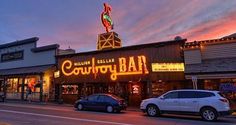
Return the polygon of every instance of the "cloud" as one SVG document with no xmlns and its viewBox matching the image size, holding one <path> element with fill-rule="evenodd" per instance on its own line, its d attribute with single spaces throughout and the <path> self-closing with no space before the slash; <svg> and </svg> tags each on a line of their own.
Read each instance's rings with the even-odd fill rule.
<svg viewBox="0 0 236 125">
<path fill-rule="evenodd" d="M 197 41 L 201 40 L 214 39 L 223 37 L 227 35 L 229 35 L 236 32 L 236 26 L 235 22 L 236 18 L 236 10 L 225 15 L 218 19 L 212 20 L 209 21 L 198 25 L 194 27 L 193 27 L 186 32 L 178 35 L 188 38 L 188 41 Z"/>
<path fill-rule="evenodd" d="M 120 35 L 124 46 L 131 45 L 154 42 L 169 40 L 178 35 L 188 39 L 189 41 L 207 39 L 218 38 L 236 32 L 236 25 L 234 22 L 236 18 L 236 1 L 230 0 L 222 2 L 222 0 L 204 0 L 206 1 L 197 0 L 128 0 L 110 1 L 106 0 L 112 7 L 112 17 L 115 24 L 115 29 L 113 30 Z M 2 14 L 0 17 L 0 37 L 2 41 L 11 41 L 23 39 L 30 37 L 37 36 L 40 38 L 38 44 L 39 46 L 56 43 L 60 44 L 62 48 L 68 48 L 68 45 L 79 52 L 84 51 L 96 50 L 97 35 L 105 32 L 100 20 L 100 13 L 104 10 L 102 5 L 105 0 L 99 1 L 87 1 L 82 4 L 80 1 L 58 1 L 56 2 L 52 0 L 48 2 L 41 1 L 37 3 L 25 0 L 28 2 L 16 2 L 16 4 L 5 1 L 0 6 L 0 11 Z M 39 5 L 41 8 L 36 9 Z"/>
<path fill-rule="evenodd" d="M 159 3 L 159 1 L 152 3 L 143 15 L 139 13 L 142 18 L 135 20 L 131 26 L 127 26 L 123 27 L 124 32 L 126 32 L 122 34 L 130 34 L 126 36 L 125 40 L 129 45 L 150 42 L 155 42 L 165 40 L 173 39 L 176 35 L 180 35 L 187 38 L 191 36 L 187 35 L 182 35 L 192 29 L 203 25 L 204 26 L 209 27 L 205 25 L 214 20 L 222 20 L 227 13 L 232 10 L 233 6 L 235 6 L 235 3 L 225 2 L 227 3 L 222 3 L 222 1 L 213 0 L 204 1 L 204 3 L 198 0 L 188 1 L 183 0 L 181 1 L 170 1 Z M 142 10 L 142 5 L 139 5 L 140 8 L 136 7 L 136 10 L 132 10 L 138 12 Z M 133 12 L 128 11 L 125 17 L 124 15 L 124 20 L 127 20 L 128 15 Z M 197 33 L 191 35 L 198 37 Z M 230 30 L 234 33 L 235 31 Z M 221 6 L 219 9 L 219 4 Z M 234 23 L 230 25 L 235 25 Z M 229 33 L 224 32 L 227 34 Z"/>
</svg>

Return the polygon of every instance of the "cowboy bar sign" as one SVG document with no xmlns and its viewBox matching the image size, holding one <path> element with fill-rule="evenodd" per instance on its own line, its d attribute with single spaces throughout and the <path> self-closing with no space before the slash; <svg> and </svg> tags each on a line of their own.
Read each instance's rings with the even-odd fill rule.
<svg viewBox="0 0 236 125">
<path fill-rule="evenodd" d="M 126 75 L 137 75 L 148 74 L 149 72 L 147 68 L 146 57 L 147 56 L 141 55 L 137 56 L 121 57 L 118 58 L 100 59 L 93 57 L 89 60 L 81 61 L 73 61 L 69 59 L 64 60 L 61 65 L 60 67 L 63 75 L 67 76 L 71 76 L 74 75 L 78 77 L 82 77 L 88 75 L 86 76 L 93 74 L 94 78 L 96 79 L 99 75 L 106 74 L 110 73 L 110 79 L 113 81 L 117 80 L 118 75 L 119 76 Z"/>
</svg>

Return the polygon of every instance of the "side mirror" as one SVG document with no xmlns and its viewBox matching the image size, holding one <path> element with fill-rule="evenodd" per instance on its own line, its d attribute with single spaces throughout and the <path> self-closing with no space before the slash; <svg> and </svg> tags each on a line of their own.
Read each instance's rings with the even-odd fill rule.
<svg viewBox="0 0 236 125">
<path fill-rule="evenodd" d="M 160 97 L 161 100 L 165 100 L 165 98 L 164 97 Z"/>
</svg>

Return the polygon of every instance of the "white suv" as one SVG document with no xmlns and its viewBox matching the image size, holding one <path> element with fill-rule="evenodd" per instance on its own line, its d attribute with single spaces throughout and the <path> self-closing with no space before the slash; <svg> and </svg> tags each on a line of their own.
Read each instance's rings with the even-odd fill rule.
<svg viewBox="0 0 236 125">
<path fill-rule="evenodd" d="M 229 101 L 220 94 L 219 91 L 196 90 L 190 90 L 186 89 L 188 90 L 176 90 L 170 91 L 156 98 L 152 98 L 146 99 L 141 102 L 140 108 L 143 112 L 147 112 L 148 116 L 157 116 L 163 113 L 181 114 L 185 114 L 200 115 L 203 119 L 208 121 L 212 121 L 216 120 L 218 116 L 230 115 L 231 113 L 229 103 Z"/>
</svg>

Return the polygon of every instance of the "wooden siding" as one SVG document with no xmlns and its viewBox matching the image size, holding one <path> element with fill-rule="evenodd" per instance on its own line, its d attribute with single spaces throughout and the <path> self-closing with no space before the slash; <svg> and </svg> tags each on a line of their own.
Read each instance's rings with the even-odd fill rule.
<svg viewBox="0 0 236 125">
<path fill-rule="evenodd" d="M 224 58 L 229 58 L 236 57 L 236 44 L 235 42 L 233 43 L 217 44 L 211 45 L 207 45 L 203 46 L 201 50 L 202 52 L 202 59 L 209 59 Z"/>
<path fill-rule="evenodd" d="M 159 80 L 183 80 L 184 78 L 184 72 L 178 73 L 155 73 L 151 71 L 151 63 L 158 63 L 156 62 L 164 63 L 162 62 L 171 63 L 179 63 L 183 62 L 183 57 L 181 54 L 182 50 L 181 47 L 182 43 L 173 43 L 175 44 L 161 45 L 149 47 L 145 47 L 135 48 L 117 51 L 108 51 L 96 53 L 88 53 L 85 55 L 76 55 L 65 56 L 57 58 L 58 60 L 58 67 L 61 72 L 61 66 L 63 61 L 68 60 L 68 59 L 77 62 L 85 61 L 90 60 L 94 57 L 97 59 L 108 59 L 113 58 L 116 60 L 114 64 L 118 66 L 118 62 L 117 59 L 121 57 L 123 57 L 127 58 L 131 56 L 137 56 L 142 55 L 146 56 L 147 62 L 147 69 L 149 70 L 149 74 L 141 75 L 126 75 L 118 76 L 117 80 L 114 82 L 135 81 L 140 81 L 138 80 L 145 81 L 150 80 L 154 81 Z M 113 82 L 110 78 L 110 73 L 102 74 L 98 74 L 96 78 L 94 78 L 94 74 L 86 75 L 82 75 L 74 76 L 76 75 L 69 76 L 65 76 L 61 73 L 60 77 L 56 79 L 57 82 L 62 83 L 74 83 L 95 82 Z"/>
<path fill-rule="evenodd" d="M 194 49 L 190 50 L 185 50 L 184 53 L 184 58 L 185 64 L 200 64 L 202 62 L 200 49 Z"/>
<path fill-rule="evenodd" d="M 221 59 L 215 59 L 207 60 L 203 60 L 201 64 L 186 64 L 185 67 L 185 73 L 207 73 L 212 72 L 210 73 L 217 72 L 229 72 L 236 71 L 236 58 L 223 58 Z"/>
</svg>

